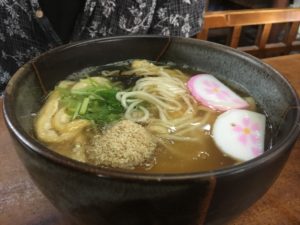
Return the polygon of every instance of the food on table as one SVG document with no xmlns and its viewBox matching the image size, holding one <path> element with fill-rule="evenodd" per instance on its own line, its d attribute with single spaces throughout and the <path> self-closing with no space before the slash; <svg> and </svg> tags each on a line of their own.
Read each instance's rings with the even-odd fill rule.
<svg viewBox="0 0 300 225">
<path fill-rule="evenodd" d="M 115 68 L 104 67 L 95 74 L 83 76 L 79 79 L 61 81 L 49 95 L 36 117 L 34 126 L 36 137 L 50 148 L 63 155 L 79 161 L 106 168 L 116 168 L 148 173 L 176 173 L 206 171 L 233 165 L 260 155 L 264 149 L 265 116 L 259 111 L 255 101 L 251 96 L 236 91 L 220 81 L 212 75 L 200 74 L 193 76 L 191 72 L 168 65 L 158 65 L 145 60 L 135 60 L 116 65 Z M 255 143 L 254 148 L 247 146 L 249 140 Z"/>
</svg>

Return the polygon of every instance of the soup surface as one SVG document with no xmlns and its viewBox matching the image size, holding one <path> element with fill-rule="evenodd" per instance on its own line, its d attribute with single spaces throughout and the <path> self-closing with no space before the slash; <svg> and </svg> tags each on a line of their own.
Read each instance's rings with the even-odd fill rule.
<svg viewBox="0 0 300 225">
<path fill-rule="evenodd" d="M 240 162 L 224 154 L 216 145 L 212 136 L 212 128 L 215 121 L 221 112 L 207 107 L 196 101 L 190 93 L 186 84 L 193 72 L 171 66 L 154 64 L 144 60 L 135 60 L 112 65 L 104 66 L 94 70 L 87 70 L 75 75 L 70 76 L 67 80 L 61 81 L 51 93 L 38 113 L 34 125 L 36 137 L 51 149 L 67 157 L 87 163 L 106 168 L 117 168 L 146 173 L 181 173 L 214 170 L 239 163 Z M 239 92 L 235 92 L 249 102 L 249 109 L 256 112 L 257 108 L 253 98 Z"/>
</svg>

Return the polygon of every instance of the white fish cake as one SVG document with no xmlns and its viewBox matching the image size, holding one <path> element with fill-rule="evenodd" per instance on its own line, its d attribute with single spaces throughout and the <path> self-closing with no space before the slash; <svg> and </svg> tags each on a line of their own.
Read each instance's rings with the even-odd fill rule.
<svg viewBox="0 0 300 225">
<path fill-rule="evenodd" d="M 221 114 L 216 120 L 213 127 L 213 138 L 215 142 L 219 149 L 229 156 L 240 161 L 244 161 L 252 159 L 262 154 L 264 150 L 265 129 L 266 123 L 266 119 L 265 115 L 259 113 L 246 110 L 237 109 L 233 109 L 228 111 Z"/>
</svg>

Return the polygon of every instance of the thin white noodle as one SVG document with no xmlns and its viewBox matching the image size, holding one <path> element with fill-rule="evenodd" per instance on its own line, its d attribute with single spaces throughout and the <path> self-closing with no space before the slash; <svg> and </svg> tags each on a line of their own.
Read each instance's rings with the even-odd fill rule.
<svg viewBox="0 0 300 225">
<path fill-rule="evenodd" d="M 125 109 L 125 118 L 137 122 L 148 123 L 148 128 L 158 137 L 170 140 L 183 141 L 195 141 L 199 138 L 193 138 L 189 136 L 189 132 L 199 127 L 207 121 L 209 112 L 202 116 L 198 116 L 200 106 L 191 96 L 188 91 L 184 82 L 178 77 L 182 77 L 185 75 L 179 70 L 167 70 L 167 69 L 149 64 L 150 66 L 145 65 L 121 73 L 124 75 L 129 75 L 146 76 L 138 80 L 133 88 L 129 91 L 124 91 L 117 93 L 116 97 Z M 208 112 L 211 110 L 201 110 L 200 111 Z M 155 75 L 153 76 L 147 76 L 148 75 Z"/>
<path fill-rule="evenodd" d="M 124 105 L 128 105 L 126 103 L 128 99 L 133 98 L 135 98 L 140 99 L 153 104 L 156 105 L 163 107 L 167 110 L 172 110 L 176 111 L 181 109 L 181 106 L 179 102 L 174 100 L 167 101 L 165 102 L 150 94 L 145 92 L 137 91 L 132 91 L 134 92 L 129 92 L 124 94 L 121 99 L 122 104 L 122 106 L 124 101 Z"/>
<path fill-rule="evenodd" d="M 183 151 L 177 151 L 177 150 L 173 148 L 173 145 L 165 143 L 165 140 L 163 139 L 158 139 L 159 144 L 162 146 L 172 154 L 182 159 L 186 159 L 190 160 L 190 155 Z"/>
<path fill-rule="evenodd" d="M 133 121 L 138 122 L 146 122 L 149 118 L 149 111 L 143 107 L 141 106 L 140 105 L 137 109 L 136 106 L 141 103 L 141 102 L 142 101 L 138 100 L 131 104 L 130 104 L 125 113 L 125 118 L 126 118 Z M 137 111 L 141 112 L 142 110 L 143 116 L 138 118 L 133 116 L 133 112 L 134 113 Z"/>
<path fill-rule="evenodd" d="M 103 70 L 102 72 L 101 70 L 101 75 L 105 76 L 109 76 L 116 75 L 120 73 L 120 70 L 113 70 L 111 71 L 107 70 Z"/>
<path fill-rule="evenodd" d="M 195 142 L 199 141 L 199 138 L 186 136 L 180 136 L 168 134 L 162 134 L 158 137 L 174 141 L 186 141 L 191 142 L 191 141 Z"/>
</svg>

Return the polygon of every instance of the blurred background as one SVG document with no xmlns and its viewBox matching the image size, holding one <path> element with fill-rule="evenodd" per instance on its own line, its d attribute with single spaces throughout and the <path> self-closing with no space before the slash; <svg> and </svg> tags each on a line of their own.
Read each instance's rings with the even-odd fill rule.
<svg viewBox="0 0 300 225">
<path fill-rule="evenodd" d="M 247 24 L 249 21 L 243 20 L 246 25 L 243 24 L 241 28 L 239 28 L 237 38 L 233 37 L 234 26 L 231 26 L 214 28 L 213 26 L 218 26 L 218 19 L 205 35 L 205 38 L 198 36 L 199 39 L 204 39 L 237 48 L 248 46 L 259 46 L 265 49 L 269 47 L 276 47 L 273 43 L 277 43 L 277 47 L 282 47 L 287 47 L 287 51 L 277 50 L 271 52 L 273 53 L 254 53 L 255 56 L 260 56 L 260 58 L 286 54 L 300 53 L 300 41 L 299 44 L 299 49 L 293 45 L 298 43 L 300 36 L 299 23 L 293 25 L 290 21 L 295 21 L 298 14 L 300 20 L 300 0 L 206 0 L 206 10 L 205 15 L 218 15 L 217 12 L 224 12 L 224 18 L 228 20 L 230 24 L 234 19 L 238 20 L 242 17 L 229 18 L 227 14 L 228 11 L 243 12 L 249 10 L 254 13 L 252 17 L 258 17 L 261 23 L 252 25 Z M 266 21 L 270 20 L 270 16 L 274 16 L 275 21 L 277 16 L 282 18 L 287 17 L 287 21 L 277 22 L 272 25 L 269 32 L 267 26 L 264 31 L 264 18 Z M 285 9 L 299 9 L 299 12 L 290 13 Z M 274 9 L 283 10 L 279 12 L 275 12 Z M 274 14 L 270 15 L 273 9 Z M 235 41 L 236 38 L 240 40 Z M 209 21 L 210 25 L 212 20 Z"/>
</svg>

